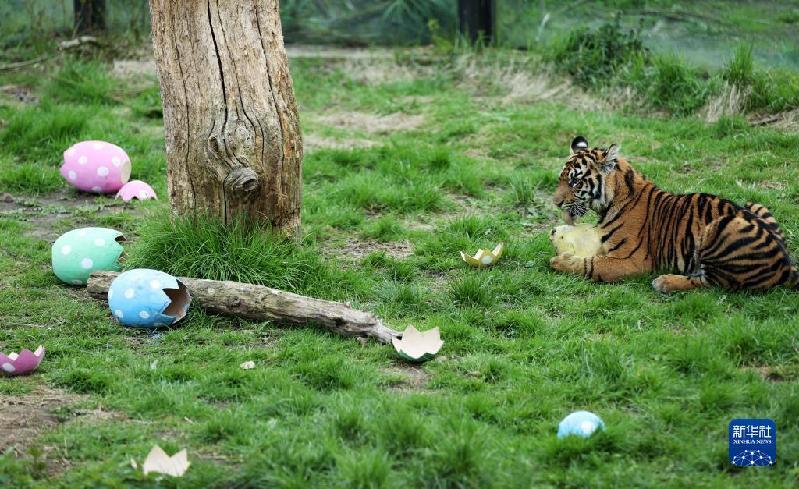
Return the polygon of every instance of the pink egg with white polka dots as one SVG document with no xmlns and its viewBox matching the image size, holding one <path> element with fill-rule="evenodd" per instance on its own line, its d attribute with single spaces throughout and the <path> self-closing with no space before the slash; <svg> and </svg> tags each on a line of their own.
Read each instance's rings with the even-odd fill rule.
<svg viewBox="0 0 799 489">
<path fill-rule="evenodd" d="M 116 194 L 116 198 L 121 199 L 125 202 L 128 202 L 135 198 L 140 200 L 157 199 L 157 197 L 151 186 L 144 182 L 139 180 L 132 180 L 124 185 Z"/>
<path fill-rule="evenodd" d="M 64 163 L 61 167 L 60 173 L 70 184 L 83 191 L 97 193 L 110 193 L 118 191 L 130 178 L 131 164 L 128 156 L 123 149 L 113 144 L 102 141 L 83 141 L 72 146 L 64 152 Z"/>
</svg>

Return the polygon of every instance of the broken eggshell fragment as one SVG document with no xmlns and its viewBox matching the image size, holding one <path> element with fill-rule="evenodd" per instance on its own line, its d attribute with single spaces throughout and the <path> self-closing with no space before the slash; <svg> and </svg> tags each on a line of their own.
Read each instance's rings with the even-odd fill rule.
<svg viewBox="0 0 799 489">
<path fill-rule="evenodd" d="M 144 462 L 142 467 L 144 475 L 152 473 L 168 475 L 174 477 L 182 477 L 191 464 L 188 460 L 186 449 L 181 450 L 170 457 L 167 453 L 156 444 L 151 450 Z"/>
<path fill-rule="evenodd" d="M 91 227 L 72 230 L 60 236 L 51 247 L 51 260 L 54 273 L 59 279 L 68 284 L 75 285 L 85 285 L 91 273 L 97 271 L 117 271 L 121 269 L 118 260 L 124 250 L 120 243 L 125 240 L 124 236 L 118 231 L 112 229 Z"/>
<path fill-rule="evenodd" d="M 148 269 L 134 269 L 121 274 L 112 282 L 108 292 L 108 304 L 115 318 L 124 326 L 142 328 L 157 328 L 171 325 L 181 320 L 186 314 L 190 304 L 191 298 L 185 285 L 169 274 L 160 271 Z"/>
<path fill-rule="evenodd" d="M 496 263 L 500 258 L 504 249 L 504 243 L 499 243 L 493 250 L 479 249 L 475 255 L 471 256 L 462 251 L 460 253 L 462 259 L 468 264 L 475 267 L 483 267 L 490 266 Z"/>
<path fill-rule="evenodd" d="M 0 352 L 0 371 L 7 376 L 15 376 L 28 374 L 36 370 L 44 357 L 45 351 L 44 347 L 40 345 L 34 352 L 24 349 L 18 353 L 13 352 L 6 355 Z"/>
<path fill-rule="evenodd" d="M 132 180 L 124 185 L 116 194 L 116 199 L 121 199 L 125 202 L 129 202 L 133 199 L 144 200 L 157 199 L 155 192 L 150 185 L 140 180 Z"/>
<path fill-rule="evenodd" d="M 401 338 L 392 338 L 392 343 L 399 356 L 406 360 L 414 362 L 421 362 L 432 359 L 440 350 L 443 345 L 438 327 L 420 333 L 415 327 L 411 325 L 402 334 Z"/>
</svg>

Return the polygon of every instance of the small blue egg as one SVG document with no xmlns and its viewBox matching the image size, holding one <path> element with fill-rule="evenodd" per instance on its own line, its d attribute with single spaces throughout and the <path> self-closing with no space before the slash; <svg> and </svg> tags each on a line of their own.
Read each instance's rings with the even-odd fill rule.
<svg viewBox="0 0 799 489">
<path fill-rule="evenodd" d="M 586 411 L 577 411 L 568 415 L 559 423 L 557 437 L 562 438 L 571 435 L 579 436 L 584 438 L 588 438 L 598 429 L 604 429 L 604 424 L 600 417 L 593 413 Z"/>
<path fill-rule="evenodd" d="M 148 269 L 134 269 L 120 274 L 112 283 L 108 291 L 108 304 L 115 318 L 124 326 L 143 328 L 156 328 L 171 325 L 181 320 L 186 314 L 190 304 L 191 298 L 185 285 L 169 274 L 160 271 Z"/>
</svg>

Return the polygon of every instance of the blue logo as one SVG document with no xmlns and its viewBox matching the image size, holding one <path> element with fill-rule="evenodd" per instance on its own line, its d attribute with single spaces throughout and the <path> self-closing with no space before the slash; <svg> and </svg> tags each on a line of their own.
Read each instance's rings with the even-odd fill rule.
<svg viewBox="0 0 799 489">
<path fill-rule="evenodd" d="M 777 435 L 775 421 L 768 419 L 734 419 L 729 424 L 729 453 L 730 463 L 737 466 L 770 466 L 776 463 L 776 441 Z"/>
</svg>

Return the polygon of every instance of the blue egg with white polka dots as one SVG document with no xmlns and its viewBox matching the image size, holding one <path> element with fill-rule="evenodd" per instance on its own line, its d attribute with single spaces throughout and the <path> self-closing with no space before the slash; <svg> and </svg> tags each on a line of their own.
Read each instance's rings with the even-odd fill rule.
<svg viewBox="0 0 799 489">
<path fill-rule="evenodd" d="M 157 270 L 147 269 L 134 269 L 120 274 L 112 283 L 108 291 L 108 303 L 114 317 L 124 326 L 140 328 L 155 328 L 169 326 L 184 318 L 191 302 L 191 298 L 184 284 L 171 275 Z"/>
<path fill-rule="evenodd" d="M 604 429 L 604 424 L 600 417 L 593 413 L 586 411 L 577 411 L 568 415 L 559 423 L 557 437 L 562 438 L 573 435 L 585 438 L 590 437 L 593 433 L 599 429 Z"/>
</svg>

